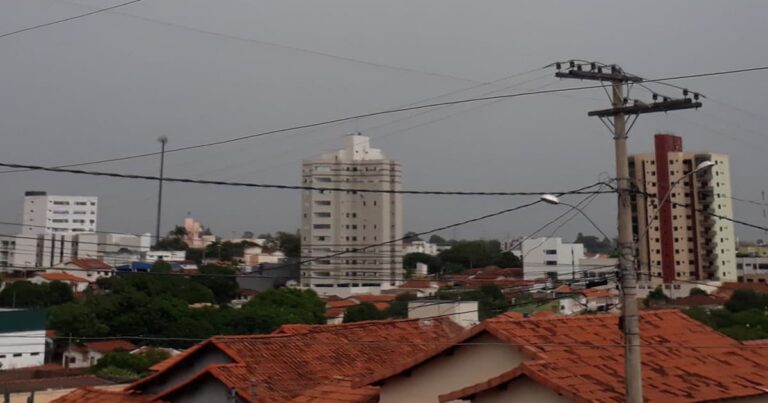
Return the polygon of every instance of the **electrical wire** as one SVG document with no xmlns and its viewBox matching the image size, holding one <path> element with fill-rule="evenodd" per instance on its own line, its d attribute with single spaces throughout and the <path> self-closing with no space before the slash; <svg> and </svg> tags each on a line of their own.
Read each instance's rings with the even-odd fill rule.
<svg viewBox="0 0 768 403">
<path fill-rule="evenodd" d="M 25 32 L 42 28 L 65 22 L 71 21 L 100 13 L 116 9 L 122 7 L 137 3 L 144 0 L 132 0 L 127 2 L 108 7 L 95 10 L 82 14 L 33 26 L 2 34 L 0 34 L 0 39 Z"/>
<path fill-rule="evenodd" d="M 355 115 L 334 119 L 273 130 L 222 140 L 165 150 L 165 153 L 170 153 L 221 145 L 253 138 L 303 129 L 329 125 L 341 122 L 415 110 L 467 103 L 528 96 L 602 88 L 602 85 L 589 85 L 584 86 L 532 91 L 527 91 L 509 94 L 470 98 L 391 109 Z M 695 74 L 673 76 L 655 79 L 644 79 L 645 83 L 706 77 L 768 70 L 768 66 L 756 67 Z M 113 162 L 158 155 L 162 152 L 150 152 L 87 162 L 59 165 L 58 168 L 64 168 Z M 17 171 L 3 171 L 1 173 L 21 172 Z"/>
<path fill-rule="evenodd" d="M 334 187 L 303 186 L 299 185 L 264 184 L 248 182 L 235 182 L 186 178 L 162 177 L 163 182 L 187 183 L 258 188 L 266 188 L 292 190 L 332 191 L 370 193 L 425 195 L 455 195 L 478 196 L 538 196 L 542 194 L 553 194 L 557 195 L 570 194 L 593 194 L 595 191 L 561 192 L 479 192 L 457 191 L 432 191 L 410 190 L 392 190 Z M 160 181 L 160 176 L 144 175 L 122 174 L 113 172 L 89 171 L 31 165 L 0 162 L 0 166 L 52 172 L 130 179 Z M 599 191 L 605 193 L 616 193 L 612 191 Z"/>
</svg>

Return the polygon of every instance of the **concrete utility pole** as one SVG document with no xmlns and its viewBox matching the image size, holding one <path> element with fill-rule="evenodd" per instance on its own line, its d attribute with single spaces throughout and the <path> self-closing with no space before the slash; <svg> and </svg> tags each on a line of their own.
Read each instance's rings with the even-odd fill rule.
<svg viewBox="0 0 768 403">
<path fill-rule="evenodd" d="M 623 294 L 621 324 L 625 346 L 625 385 L 626 401 L 632 403 L 642 403 L 643 399 L 640 342 L 639 315 L 637 299 L 637 275 L 634 259 L 635 246 L 632 231 L 631 199 L 632 185 L 629 176 L 627 148 L 626 144 L 628 133 L 626 116 L 634 116 L 629 128 L 630 129 L 640 114 L 701 107 L 698 94 L 694 93 L 695 102 L 687 97 L 689 93 L 684 89 L 685 98 L 675 99 L 664 97 L 662 101 L 648 104 L 637 100 L 630 105 L 628 99 L 624 94 L 624 87 L 627 86 L 627 96 L 634 84 L 644 81 L 641 77 L 625 73 L 619 66 L 592 62 L 572 61 L 567 62 L 567 71 L 561 72 L 562 63 L 554 63 L 557 70 L 556 77 L 598 81 L 611 83 L 611 109 L 588 112 L 588 116 L 598 116 L 601 121 L 614 134 L 618 201 L 618 230 L 619 272 L 621 277 Z M 653 93 L 653 100 L 657 101 L 658 95 Z"/>
<path fill-rule="evenodd" d="M 161 238 L 160 228 L 161 228 L 162 199 L 164 175 L 164 161 L 165 147 L 168 140 L 167 136 L 162 136 L 157 139 L 161 143 L 160 166 L 159 179 L 158 200 L 156 221 L 155 236 L 155 245 L 159 242 Z"/>
</svg>

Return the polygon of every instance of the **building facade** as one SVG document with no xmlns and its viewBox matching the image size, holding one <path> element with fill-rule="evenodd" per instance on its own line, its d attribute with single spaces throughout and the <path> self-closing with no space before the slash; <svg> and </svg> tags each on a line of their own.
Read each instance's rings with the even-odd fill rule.
<svg viewBox="0 0 768 403">
<path fill-rule="evenodd" d="M 28 310 L 0 308 L 0 370 L 39 366 L 44 364 L 46 343 L 46 312 L 42 310 Z"/>
<path fill-rule="evenodd" d="M 9 266 L 18 269 L 56 264 L 72 258 L 77 257 L 77 239 L 75 235 L 90 232 L 95 232 L 97 227 L 97 215 L 98 201 L 97 197 L 49 195 L 43 191 L 26 191 L 23 210 L 22 232 L 16 236 L 15 245 L 12 262 Z"/>
<path fill-rule="evenodd" d="M 737 276 L 738 282 L 749 283 L 768 283 L 768 257 L 736 257 L 736 263 Z"/>
<path fill-rule="evenodd" d="M 578 265 L 580 260 L 585 258 L 584 248 L 583 244 L 571 243 L 564 243 L 561 238 L 553 237 L 545 237 L 541 238 L 536 238 L 526 239 L 522 242 L 523 270 L 524 279 L 527 280 L 550 276 L 555 272 L 558 279 L 577 279 L 582 277 L 582 272 Z"/>
<path fill-rule="evenodd" d="M 13 265 L 14 261 L 14 256 L 16 244 L 16 238 L 12 236 L 0 236 L 0 271 L 4 268 L 6 268 Z"/>
<path fill-rule="evenodd" d="M 724 154 L 683 152 L 682 137 L 666 134 L 656 134 L 655 139 L 655 152 L 629 156 L 630 178 L 639 191 L 632 195 L 633 230 L 637 247 L 637 264 L 641 281 L 654 285 L 690 280 L 711 281 L 737 281 L 735 239 L 732 218 L 730 171 L 728 156 Z M 710 168 L 691 174 L 699 164 L 706 161 L 716 163 Z M 662 206 L 658 204 L 668 195 Z"/>
<path fill-rule="evenodd" d="M 386 159 L 381 150 L 371 148 L 368 137 L 356 134 L 346 137 L 345 148 L 317 159 L 304 161 L 302 169 L 303 185 L 321 188 L 333 188 L 339 190 L 304 190 L 302 198 L 302 260 L 315 259 L 302 265 L 301 286 L 316 290 L 319 294 L 340 295 L 375 292 L 397 286 L 403 279 L 401 243 L 396 241 L 402 237 L 402 195 L 388 192 L 401 190 L 401 168 L 399 162 Z M 358 189 L 374 189 L 382 193 L 362 192 Z M 337 256 L 330 256 L 342 252 L 350 252 Z M 379 244 L 370 248 L 360 249 L 367 246 Z"/>
</svg>

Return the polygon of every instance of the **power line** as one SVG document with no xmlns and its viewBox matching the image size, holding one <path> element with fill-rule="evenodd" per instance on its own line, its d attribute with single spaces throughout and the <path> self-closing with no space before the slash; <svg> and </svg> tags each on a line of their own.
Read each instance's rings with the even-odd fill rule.
<svg viewBox="0 0 768 403">
<path fill-rule="evenodd" d="M 603 85 L 587 85 L 589 86 L 572 87 L 557 89 L 527 91 L 516 93 L 470 98 L 384 110 L 345 117 L 319 122 L 272 130 L 223 140 L 165 150 L 169 153 L 226 144 L 243 140 L 291 131 L 328 125 L 358 119 L 415 110 L 468 103 L 527 96 L 603 88 Z M 644 79 L 643 82 L 657 82 L 744 73 L 749 72 L 768 70 L 768 66 L 757 67 L 684 75 L 673 76 L 655 79 Z M 157 155 L 160 152 L 150 152 L 148 153 L 138 154 L 80 163 L 61 165 L 57 167 L 64 168 L 120 161 Z M 3 171 L 3 173 L 21 172 L 19 171 Z"/>
<path fill-rule="evenodd" d="M 93 11 L 78 15 L 29 27 L 10 32 L 4 34 L 0 34 L 0 39 L 25 32 L 33 30 L 50 26 L 61 23 L 70 21 L 104 12 L 116 9 L 122 7 L 137 3 L 144 0 L 134 0 L 104 8 L 98 9 Z"/>
<path fill-rule="evenodd" d="M 281 189 L 290 190 L 333 191 L 369 193 L 405 194 L 422 195 L 458 195 L 481 196 L 538 196 L 548 192 L 479 192 L 457 191 L 431 191 L 364 189 L 331 187 L 304 186 L 296 185 L 263 184 L 248 182 L 237 182 L 183 178 L 162 177 L 164 182 L 169 182 L 203 184 L 244 187 Z M 110 172 L 78 170 L 62 168 L 0 162 L 0 166 L 52 172 L 111 177 L 127 179 L 136 179 L 156 181 L 160 180 L 159 176 L 124 174 Z M 551 192 L 547 193 L 560 195 L 569 194 L 613 193 L 616 191 L 582 191 Z"/>
</svg>

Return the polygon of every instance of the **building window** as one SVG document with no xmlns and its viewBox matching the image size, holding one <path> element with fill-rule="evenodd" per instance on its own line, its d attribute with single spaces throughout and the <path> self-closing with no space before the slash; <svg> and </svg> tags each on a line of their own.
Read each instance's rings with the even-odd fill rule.
<svg viewBox="0 0 768 403">
<path fill-rule="evenodd" d="M 331 217 L 331 213 L 329 212 L 318 212 L 314 213 L 315 217 L 324 218 L 329 218 Z"/>
<path fill-rule="evenodd" d="M 545 265 L 549 266 L 553 266 L 557 265 L 557 261 L 553 261 L 550 260 L 546 261 L 545 260 Z"/>
<path fill-rule="evenodd" d="M 550 250 L 544 250 L 544 254 L 549 255 L 556 255 L 558 251 L 554 250 L 548 249 Z"/>
<path fill-rule="evenodd" d="M 331 225 L 329 224 L 314 224 L 313 227 L 315 229 L 330 229 L 331 227 Z"/>
</svg>

